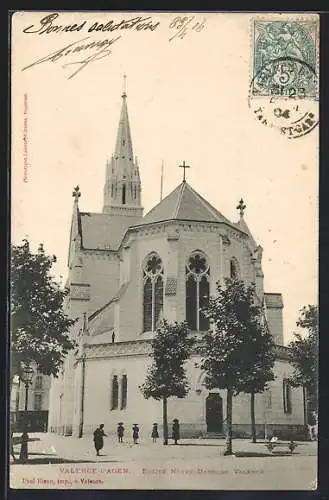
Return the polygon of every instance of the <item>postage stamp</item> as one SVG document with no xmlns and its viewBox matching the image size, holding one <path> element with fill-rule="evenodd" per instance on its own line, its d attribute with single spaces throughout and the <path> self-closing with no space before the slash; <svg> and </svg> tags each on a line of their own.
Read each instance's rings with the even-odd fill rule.
<svg viewBox="0 0 329 500">
<path fill-rule="evenodd" d="M 266 126 L 278 128 L 282 134 L 290 138 L 302 137 L 310 132 L 318 125 L 319 78 L 318 73 L 318 49 L 319 27 L 316 19 L 278 19 L 274 19 L 269 18 L 265 20 L 254 19 L 252 27 L 252 62 L 251 79 L 249 93 L 249 105 L 258 120 Z"/>
<path fill-rule="evenodd" d="M 254 21 L 253 40 L 253 82 L 252 89 L 253 95 L 266 96 L 279 95 L 289 97 L 305 97 L 318 98 L 317 75 L 316 30 L 315 21 L 295 22 L 281 21 Z"/>
</svg>

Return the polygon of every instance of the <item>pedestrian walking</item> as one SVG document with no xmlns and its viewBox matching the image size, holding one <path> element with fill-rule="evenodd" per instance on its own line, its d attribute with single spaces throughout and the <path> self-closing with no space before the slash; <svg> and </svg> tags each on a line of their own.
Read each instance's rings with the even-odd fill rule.
<svg viewBox="0 0 329 500">
<path fill-rule="evenodd" d="M 104 424 L 100 424 L 100 426 L 95 430 L 93 435 L 94 437 L 94 444 L 96 451 L 96 455 L 99 456 L 99 451 L 103 448 L 104 444 L 104 439 L 102 438 L 107 437 L 107 436 L 104 431 Z"/>
<path fill-rule="evenodd" d="M 21 442 L 20 457 L 20 461 L 23 462 L 27 462 L 28 460 L 28 445 L 29 437 L 26 429 L 25 429 L 22 434 L 21 437 Z"/>
<path fill-rule="evenodd" d="M 123 438 L 124 432 L 123 422 L 119 422 L 118 425 L 117 430 L 118 442 L 121 443 L 123 442 Z"/>
<path fill-rule="evenodd" d="M 178 444 L 178 440 L 180 440 L 180 430 L 179 421 L 178 419 L 174 419 L 173 421 L 172 430 L 172 439 L 174 440 L 174 444 L 176 445 Z"/>
<path fill-rule="evenodd" d="M 158 424 L 156 423 L 153 424 L 152 432 L 151 436 L 153 440 L 153 443 L 156 443 L 157 439 L 158 438 L 159 438 L 158 428 Z"/>
<path fill-rule="evenodd" d="M 139 434 L 139 429 L 138 424 L 134 424 L 133 427 L 133 440 L 134 444 L 138 444 Z"/>
</svg>

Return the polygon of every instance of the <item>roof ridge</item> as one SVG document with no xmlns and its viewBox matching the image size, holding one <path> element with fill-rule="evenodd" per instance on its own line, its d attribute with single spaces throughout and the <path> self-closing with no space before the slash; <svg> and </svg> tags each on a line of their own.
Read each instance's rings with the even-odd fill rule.
<svg viewBox="0 0 329 500">
<path fill-rule="evenodd" d="M 200 201 L 206 209 L 207 209 L 212 213 L 213 217 L 214 215 L 217 219 L 219 215 L 224 219 L 232 224 L 227 218 L 223 215 L 204 198 L 195 190 L 189 185 L 190 190 L 198 197 Z"/>
<path fill-rule="evenodd" d="M 181 187 L 182 185 L 178 198 L 176 208 L 174 212 L 173 217 L 175 218 L 177 217 L 181 202 L 182 198 L 186 183 L 186 181 L 184 182 L 183 180 Z"/>
</svg>

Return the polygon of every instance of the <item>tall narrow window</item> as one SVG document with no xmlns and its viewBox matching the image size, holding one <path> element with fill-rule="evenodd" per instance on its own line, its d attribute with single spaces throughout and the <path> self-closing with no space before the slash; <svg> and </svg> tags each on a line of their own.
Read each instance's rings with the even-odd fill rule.
<svg viewBox="0 0 329 500">
<path fill-rule="evenodd" d="M 143 270 L 143 284 L 144 288 L 143 293 L 143 331 L 154 331 L 157 325 L 160 315 L 163 310 L 163 296 L 164 292 L 163 283 L 163 265 L 161 259 L 156 253 L 152 253 L 148 257 L 145 262 Z"/>
<path fill-rule="evenodd" d="M 206 331 L 209 327 L 209 321 L 202 313 L 201 309 L 206 306 L 209 300 L 209 288 L 210 270 L 207 258 L 203 252 L 195 251 L 190 256 L 186 265 L 186 320 L 190 329 L 197 331 Z"/>
<path fill-rule="evenodd" d="M 114 187 L 112 183 L 111 188 L 111 195 L 113 198 L 114 194 Z"/>
<path fill-rule="evenodd" d="M 126 204 L 126 186 L 127 185 L 123 184 L 122 189 L 122 204 Z"/>
<path fill-rule="evenodd" d="M 234 258 L 232 258 L 230 262 L 230 278 L 233 280 L 238 280 L 239 278 L 239 268 L 237 260 Z"/>
<path fill-rule="evenodd" d="M 117 375 L 114 375 L 112 381 L 111 408 L 111 410 L 118 409 L 118 400 L 119 390 L 118 379 Z"/>
<path fill-rule="evenodd" d="M 272 397 L 271 390 L 268 388 L 266 388 L 264 392 L 264 394 L 265 408 L 268 409 L 272 408 Z"/>
<path fill-rule="evenodd" d="M 42 377 L 43 379 L 42 375 L 37 375 L 35 379 L 35 389 L 42 389 L 42 380 L 43 382 Z"/>
<path fill-rule="evenodd" d="M 127 376 L 128 375 L 124 374 L 121 379 L 121 409 L 125 409 L 127 405 Z"/>
<path fill-rule="evenodd" d="M 283 379 L 283 405 L 284 413 L 287 414 L 291 414 L 292 412 L 291 390 L 291 386 L 288 379 Z"/>
<path fill-rule="evenodd" d="M 34 410 L 36 411 L 40 411 L 42 408 L 42 394 L 36 394 L 38 393 L 34 394 Z"/>
</svg>

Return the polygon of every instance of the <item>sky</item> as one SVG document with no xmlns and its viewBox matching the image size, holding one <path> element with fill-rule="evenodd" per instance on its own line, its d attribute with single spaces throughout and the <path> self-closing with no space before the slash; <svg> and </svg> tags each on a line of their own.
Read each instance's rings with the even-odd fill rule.
<svg viewBox="0 0 329 500">
<path fill-rule="evenodd" d="M 177 167 L 185 160 L 191 167 L 186 173 L 189 184 L 232 221 L 238 221 L 237 203 L 242 196 L 246 204 L 245 219 L 255 239 L 264 249 L 263 262 L 265 292 L 282 292 L 284 304 L 284 333 L 286 342 L 290 341 L 301 306 L 317 302 L 318 216 L 318 129 L 291 141 L 276 129 L 267 127 L 256 119 L 248 99 L 252 70 L 253 37 L 252 30 L 253 14 L 182 14 L 188 20 L 193 17 L 183 38 L 179 38 L 174 23 L 177 13 L 61 13 L 50 23 L 43 22 L 43 28 L 85 23 L 79 31 L 59 30 L 41 34 L 39 21 L 50 13 L 21 13 L 13 16 L 12 66 L 12 243 L 18 243 L 27 236 L 35 250 L 42 241 L 46 252 L 57 256 L 56 275 L 65 281 L 70 227 L 73 204 L 72 188 L 78 184 L 82 193 L 79 203 L 81 211 L 100 212 L 102 208 L 106 160 L 114 150 L 121 105 L 123 74 L 127 74 L 126 85 L 128 108 L 134 152 L 138 159 L 142 184 L 142 199 L 145 213 L 159 201 L 161 164 L 164 163 L 164 196 L 172 191 L 182 180 L 182 169 Z M 72 78 L 67 78 L 81 66 L 73 63 L 93 54 L 93 48 L 35 64 L 22 72 L 25 67 L 73 43 L 78 44 L 116 39 L 111 45 L 111 54 L 88 64 Z M 137 16 L 150 17 L 154 30 L 87 31 L 93 23 L 117 22 Z M 198 31 L 192 28 L 197 22 L 204 28 Z"/>
</svg>

